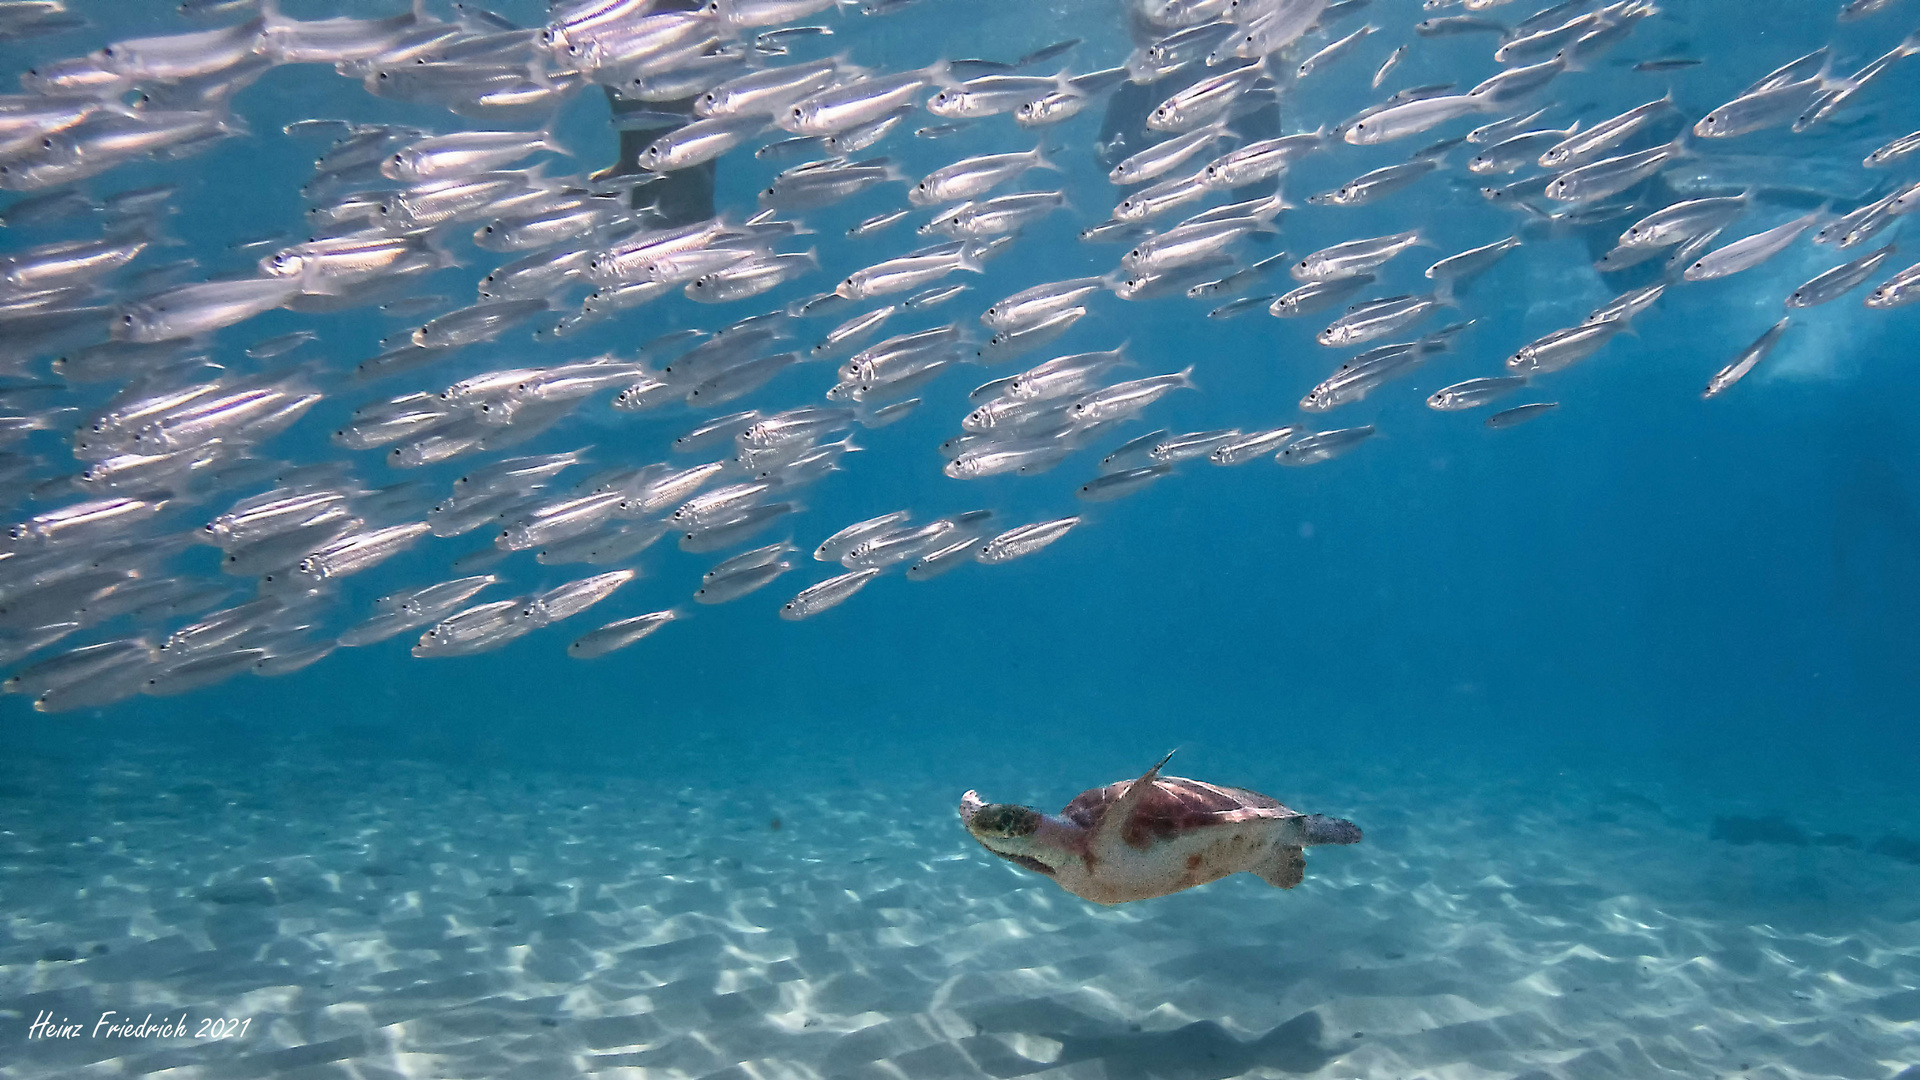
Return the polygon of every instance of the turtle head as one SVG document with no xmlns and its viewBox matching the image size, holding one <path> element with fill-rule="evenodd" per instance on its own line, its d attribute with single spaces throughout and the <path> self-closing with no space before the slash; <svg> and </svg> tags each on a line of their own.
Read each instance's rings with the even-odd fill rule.
<svg viewBox="0 0 1920 1080">
<path fill-rule="evenodd" d="M 1052 875 L 1055 871 L 1047 857 L 1054 855 L 1046 838 L 1039 835 L 1045 819 L 1041 813 L 1031 808 L 1012 804 L 987 804 L 975 792 L 969 791 L 961 798 L 960 815 L 963 823 L 973 837 L 992 853 L 1036 872 Z"/>
<path fill-rule="evenodd" d="M 1041 820 L 1040 813 L 1030 808 L 1011 804 L 985 804 L 976 812 L 968 823 L 968 827 L 975 835 L 984 839 L 1008 839 L 1031 836 L 1038 828 Z"/>
</svg>

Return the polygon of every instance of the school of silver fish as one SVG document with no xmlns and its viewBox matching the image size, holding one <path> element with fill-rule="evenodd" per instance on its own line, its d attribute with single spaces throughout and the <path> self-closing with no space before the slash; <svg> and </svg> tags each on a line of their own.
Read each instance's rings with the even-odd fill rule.
<svg viewBox="0 0 1920 1080">
<path fill-rule="evenodd" d="M 1920 264 L 1899 269 L 1891 236 L 1920 203 L 1920 132 L 1901 134 L 1872 87 L 1920 48 L 1920 30 L 1859 58 L 1817 41 L 1718 106 L 1691 114 L 1658 80 L 1707 61 L 1669 51 L 1655 0 L 1426 0 L 1087 0 L 1086 18 L 1130 28 L 1130 55 L 1067 40 L 1003 60 L 956 58 L 901 72 L 861 62 L 861 35 L 897 10 L 959 0 L 558 0 L 528 25 L 466 4 L 381 17 L 290 18 L 269 0 L 187 0 L 178 30 L 37 61 L 0 100 L 0 189 L 20 194 L 0 212 L 0 475 L 14 521 L 0 545 L 0 658 L 7 690 L 52 713 L 302 670 L 334 652 L 408 635 L 419 658 L 478 654 L 581 616 L 635 579 L 643 553 L 662 540 L 719 559 L 688 591 L 695 606 L 734 602 L 771 586 L 807 561 L 795 543 L 808 492 L 920 405 L 925 387 L 989 368 L 933 464 L 954 480 L 1041 474 L 1078 459 L 1077 500 L 1122 499 L 1191 466 L 1315 465 L 1357 451 L 1376 429 L 1321 420 L 1450 352 L 1474 329 L 1472 282 L 1530 245 L 1578 234 L 1619 235 L 1591 271 L 1636 282 L 1580 322 L 1498 350 L 1505 362 L 1425 398 L 1442 413 L 1492 406 L 1598 354 L 1671 291 L 1753 270 L 1801 244 L 1828 245 L 1835 264 L 1780 299 L 1780 318 L 1702 384 L 1706 399 L 1728 393 L 1776 348 L 1802 310 L 1853 295 L 1877 313 L 1920 300 Z M 1311 319 L 1312 342 L 1345 358 L 1264 428 L 1139 432 L 1159 400 L 1206 385 L 1211 356 L 1138 357 L 1118 332 L 1094 349 L 1046 355 L 1069 329 L 1108 326 L 1113 304 L 1167 299 L 1182 319 Z M 319 155 L 280 236 L 247 244 L 248 272 L 214 274 L 167 253 L 175 189 L 114 182 L 115 172 L 262 137 L 309 139 Z M 904 509 L 822 528 L 810 556 L 835 571 L 794 591 L 776 610 L 783 620 L 817 617 L 890 574 L 911 581 L 1027 557 L 1063 539 L 1084 517 L 1010 520 L 985 508 L 923 519 Z M 1794 206 L 1756 169 L 1723 168 L 1746 136 L 1815 137 L 1840 127 L 1864 146 L 1863 186 Z M 409 110 L 409 124 L 314 118 L 258 134 L 242 118 L 249 86 L 291 64 Z M 1407 294 L 1381 287 L 1457 191 L 1506 209 L 1512 229 L 1435 259 Z M 619 123 L 658 132 L 634 159 L 590 173 L 554 133 L 570 107 L 613 98 Z M 1027 230 L 1068 214 L 1106 272 L 1012 287 Z M 654 195 L 684 170 L 774 174 L 752 204 L 678 221 Z M 1405 205 L 1407 228 L 1288 253 L 1282 216 Z M 373 357 L 331 354 L 321 329 L 247 333 L 250 319 L 362 311 L 399 327 Z M 343 580 L 440 541 L 478 533 L 493 544 L 448 546 L 441 575 L 378 598 L 359 599 Z M 112 37 L 56 0 L 0 0 L 0 41 Z M 628 647 L 696 610 L 677 607 L 572 630 L 568 654 L 587 660 Z M 645 456 L 597 446 L 579 430 L 589 413 L 603 429 L 640 414 L 686 416 L 683 433 Z M 1408 139 L 1409 151 L 1325 191 L 1288 190 L 1293 166 Z M 909 174 L 884 150 L 984 129 L 997 148 Z M 1141 86 L 1153 91 L 1137 132 L 1095 145 L 1093 120 Z M 1387 91 L 1425 50 L 1460 49 L 1456 82 Z M 1111 193 L 1070 193 L 1049 183 L 1100 151 Z M 617 354 L 577 356 L 568 339 L 610 325 L 645 343 Z M 582 568 L 563 584 L 498 598 L 527 563 Z M 1889 22 L 1898 0 L 1847 0 L 1835 23 Z M 1553 414 L 1559 403 L 1535 399 L 1485 417 L 1499 430 Z M 714 311 L 705 328 L 658 329 L 680 299 Z M 510 340 L 513 366 L 459 366 L 463 352 Z M 322 433 L 308 415 L 344 399 L 353 409 L 316 455 Z M 1365 103 L 1318 90 L 1342 67 L 1362 78 Z M 820 217 L 852 208 L 860 219 L 820 252 Z M 767 400 L 793 370 L 812 372 L 808 400 Z M 427 280 L 475 283 L 466 300 L 422 291 Z M 987 280 L 1007 285 L 982 311 L 969 300 Z M 1604 93 L 1632 107 L 1572 108 Z"/>
</svg>

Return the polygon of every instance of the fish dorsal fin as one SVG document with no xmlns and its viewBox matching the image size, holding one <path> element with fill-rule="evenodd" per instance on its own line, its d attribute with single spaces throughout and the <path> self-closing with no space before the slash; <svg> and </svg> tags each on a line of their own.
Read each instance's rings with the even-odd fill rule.
<svg viewBox="0 0 1920 1080">
<path fill-rule="evenodd" d="M 1101 819 L 1093 839 L 1096 845 L 1104 841 L 1111 842 L 1118 841 L 1123 835 L 1123 831 L 1158 776 L 1161 768 L 1168 762 L 1177 750 L 1171 751 L 1143 775 L 1131 783 L 1108 807 Z"/>
</svg>

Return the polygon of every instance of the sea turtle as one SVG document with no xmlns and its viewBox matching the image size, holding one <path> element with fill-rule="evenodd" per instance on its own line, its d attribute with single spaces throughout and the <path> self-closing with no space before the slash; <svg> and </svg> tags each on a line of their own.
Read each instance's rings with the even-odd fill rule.
<svg viewBox="0 0 1920 1080">
<path fill-rule="evenodd" d="M 1239 872 L 1252 872 L 1277 887 L 1292 888 L 1303 879 L 1305 845 L 1357 843 L 1363 834 L 1351 821 L 1295 812 L 1265 794 L 1159 774 L 1172 753 L 1141 777 L 1082 792 L 1055 817 L 1024 806 L 986 803 L 971 789 L 962 796 L 958 813 L 967 830 L 992 853 L 1047 876 L 1076 896 L 1106 905 L 1167 895 Z"/>
</svg>

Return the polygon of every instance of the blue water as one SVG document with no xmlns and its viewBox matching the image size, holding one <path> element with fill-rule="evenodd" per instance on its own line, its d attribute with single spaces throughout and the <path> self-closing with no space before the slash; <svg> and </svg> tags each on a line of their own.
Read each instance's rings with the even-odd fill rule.
<svg viewBox="0 0 1920 1080">
<path fill-rule="evenodd" d="M 1107 297 L 1048 352 L 947 376 L 897 425 L 855 435 L 863 451 L 806 494 L 790 532 L 804 553 L 840 525 L 902 507 L 921 520 L 980 507 L 1010 525 L 1081 512 L 1085 520 L 1045 552 L 1003 566 L 967 566 L 927 584 L 892 573 L 818 618 L 774 617 L 793 591 L 829 575 L 809 558 L 796 572 L 734 604 L 694 608 L 687 599 L 716 556 L 674 551 L 668 541 L 635 560 L 643 576 L 575 620 L 489 654 L 414 659 L 411 633 L 278 679 L 247 676 L 184 696 L 46 716 L 1 699 L 0 1076 L 95 1075 L 182 1067 L 182 1075 L 583 1075 L 594 1071 L 565 1039 L 610 999 L 586 964 L 553 970 L 535 1007 L 505 1010 L 472 1039 L 560 1039 L 490 1056 L 383 1056 L 398 1040 L 377 1007 L 351 1051 L 301 1057 L 328 1002 L 380 1000 L 379 992 L 322 984 L 290 942 L 326 940 L 330 920 L 404 929 L 389 972 L 445 945 L 468 911 L 530 864 L 603 919 L 575 933 L 586 949 L 654 948 L 677 911 L 761 911 L 740 918 L 822 939 L 795 947 L 817 988 L 865 971 L 880 989 L 821 1014 L 916 1015 L 915 993 L 884 989 L 934 968 L 990 986 L 967 1000 L 985 1032 L 1060 1029 L 985 1019 L 995 1007 L 1048 1017 L 1110 984 L 1150 1033 L 1220 1023 L 1238 1041 L 1361 998 L 1419 998 L 1422 973 L 1389 964 L 1367 985 L 1340 982 L 1352 955 L 1451 957 L 1509 987 L 1555 962 L 1471 953 L 1474 927 L 1498 928 L 1514 903 L 1568 922 L 1560 947 L 1610 955 L 1720 956 L 1692 997 L 1741 1053 L 1675 1049 L 1655 1066 L 1617 1048 L 1581 1058 L 1586 1020 L 1568 1013 L 1499 1049 L 1343 1058 L 1330 1027 L 1307 1054 L 1199 1064 L 1211 1043 L 1100 1042 L 1050 1076 L 1896 1076 L 1920 1069 L 1920 308 L 1873 311 L 1853 295 L 1796 315 L 1780 350 L 1725 396 L 1702 401 L 1704 381 L 1778 318 L 1798 284 L 1840 259 L 1803 243 L 1727 280 L 1674 288 L 1595 357 L 1506 401 L 1558 400 L 1553 415 L 1508 431 L 1422 405 L 1435 388 L 1480 374 L 1620 291 L 1586 266 L 1601 250 L 1573 233 L 1534 240 L 1475 283 L 1460 304 L 1473 326 L 1450 352 L 1364 400 L 1312 419 L 1320 428 L 1375 424 L 1381 434 L 1337 461 L 1290 469 L 1194 463 L 1124 501 L 1081 505 L 1072 491 L 1131 434 L 1295 421 L 1295 401 L 1344 358 L 1312 341 L 1320 318 L 1207 320 L 1204 303 Z M 1169 748 L 1174 770 L 1352 819 L 1369 830 L 1361 849 L 1310 852 L 1305 886 L 1282 896 L 1245 877 L 1107 914 L 989 859 L 953 821 L 963 789 L 1046 809 L 1138 773 Z M 442 110 L 372 98 L 321 65 L 271 70 L 235 106 L 251 133 L 177 162 L 133 164 L 86 183 L 94 196 L 148 184 L 178 185 L 167 228 L 204 274 L 242 271 L 261 253 L 230 246 L 265 234 L 303 235 L 299 190 L 322 143 L 281 133 L 308 117 L 476 127 Z M 1837 71 L 1879 55 L 1913 28 L 1913 9 L 1836 26 L 1831 5 L 1673 1 L 1591 71 L 1563 76 L 1548 96 L 1588 125 L 1671 88 L 1691 120 L 1765 72 L 1830 40 Z M 824 270 L 777 292 L 715 309 L 671 297 L 554 344 L 521 329 L 422 371 L 367 384 L 332 379 L 326 400 L 266 451 L 287 462 L 346 459 L 369 485 L 418 477 L 444 491 L 467 458 L 408 475 L 327 442 L 355 406 L 488 370 L 626 351 L 678 326 L 714 327 L 829 287 L 852 270 L 917 242 L 904 231 L 845 239 L 850 224 L 904 202 L 898 185 L 803 215 Z M 1193 366 L 1198 392 L 1174 393 L 1101 447 L 1042 475 L 954 481 L 936 452 L 976 385 L 1047 357 L 1127 343 L 1139 376 Z M 850 52 L 856 62 L 895 71 L 943 58 L 1007 58 L 1080 36 L 1075 71 L 1121 63 L 1132 44 L 1107 1 L 975 5 L 923 0 L 881 19 L 837 13 L 834 36 L 798 41 L 787 61 Z M 1856 163 L 1869 150 L 1920 125 L 1920 59 L 1898 64 L 1839 123 L 1704 149 L 1798 193 L 1762 196 L 1735 236 L 1829 203 L 1853 210 L 1873 185 L 1917 178 Z M 1031 228 L 946 305 L 895 317 L 884 334 L 972 320 L 990 301 L 1039 282 L 1107 272 L 1124 249 L 1077 240 L 1120 197 L 1091 157 L 1102 109 L 1043 130 L 1074 208 Z M 1514 212 L 1486 203 L 1458 162 L 1377 206 L 1295 209 L 1244 253 L 1302 252 L 1355 237 L 1421 227 L 1431 241 L 1368 293 L 1420 290 L 1419 265 L 1518 227 Z M 1340 32 L 1369 20 L 1387 29 L 1282 107 L 1288 131 L 1334 122 L 1397 88 L 1494 72 L 1485 35 L 1416 39 L 1405 29 L 1424 15 L 1409 0 L 1378 0 Z M 729 1013 L 674 1014 L 658 992 L 661 1031 L 709 1033 L 722 1049 L 685 1059 L 603 1061 L 662 1075 L 873 1075 L 894 1054 L 731 1041 Z M 250 1037 L 58 1052 L 21 1034 L 47 1000 L 92 1015 L 165 1006 L 261 1018 Z M 1041 953 L 1073 927 L 1099 926 L 1077 967 L 1023 958 L 1019 949 L 875 954 L 860 916 L 877 890 L 907 890 L 903 925 L 1015 927 Z M 598 399 L 515 453 L 589 447 L 596 466 L 659 460 L 700 415 L 681 407 L 629 417 Z M 310 327 L 321 335 L 298 356 L 340 374 L 403 325 L 372 312 L 267 312 L 216 339 L 216 358 L 246 371 L 248 344 Z M 92 25 L 55 36 L 0 43 L 0 70 L 202 24 L 157 4 L 75 5 Z M 373 571 L 345 580 L 333 633 L 369 612 L 375 596 L 451 577 L 488 533 L 427 541 Z M 869 153 L 915 177 L 968 154 L 1024 149 L 1038 137 L 997 116 L 938 141 L 908 135 L 921 114 Z M 1341 147 L 1302 161 L 1284 189 L 1293 202 L 1395 161 L 1464 125 L 1380 147 Z M 691 614 L 631 648 L 588 662 L 568 658 L 565 643 L 600 623 L 676 606 Z M 767 974 L 735 953 L 694 951 L 657 982 L 702 1000 Z M 572 97 L 556 129 L 583 172 L 613 159 L 606 107 L 597 87 Z M 950 1054 L 908 1057 L 895 1076 L 1022 1075 L 958 1035 Z M 719 163 L 718 208 L 745 211 L 782 164 L 741 151 Z M 813 405 L 832 378 L 823 364 L 798 364 L 733 409 Z M 1601 944 L 1613 909 L 1675 916 L 1642 955 Z M 465 299 L 497 257 L 471 249 L 416 291 Z M 523 594 L 585 575 L 519 554 L 492 570 Z M 1716 818 L 1780 819 L 1806 835 L 1739 845 L 1711 836 Z M 0 231 L 0 252 L 88 234 L 87 221 Z M 397 875 L 358 878 L 323 845 L 359 837 L 348 856 L 398 859 Z M 334 885 L 286 890 L 286 860 L 307 847 Z M 58 432 L 35 433 L 38 480 L 72 468 Z M 1829 953 L 1730 943 L 1741 933 L 1846 942 Z M 444 1019 L 514 988 L 449 992 L 434 1005 Z M 1667 75 L 1631 71 L 1633 59 L 1689 54 L 1705 62 Z M 151 895 L 145 914 L 89 907 L 89 895 Z M 1378 92 L 1366 82 L 1401 40 L 1415 44 Z M 573 904 L 530 893 L 519 927 Z M 214 576 L 216 551 L 199 548 L 174 565 Z M 275 879 L 267 900 L 206 891 Z M 797 329 L 802 350 L 855 306 Z M 1792 1018 L 1769 1010 L 1789 983 L 1804 990 Z M 539 25 L 537 5 L 498 4 L 508 19 Z M 81 387 L 72 402 L 95 408 L 112 387 Z"/>
</svg>

